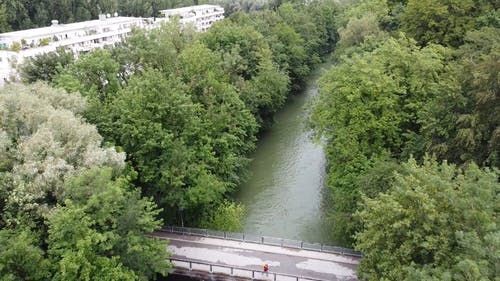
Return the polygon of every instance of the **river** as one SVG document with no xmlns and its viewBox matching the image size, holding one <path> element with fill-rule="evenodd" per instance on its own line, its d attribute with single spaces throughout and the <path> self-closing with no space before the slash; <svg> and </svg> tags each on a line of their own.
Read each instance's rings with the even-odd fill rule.
<svg viewBox="0 0 500 281">
<path fill-rule="evenodd" d="M 311 131 L 306 124 L 308 112 L 307 107 L 308 102 L 318 93 L 317 80 L 332 63 L 326 63 L 319 66 L 310 76 L 306 87 L 302 92 L 290 98 L 282 111 L 276 114 L 274 125 L 266 132 L 261 137 L 257 145 L 257 150 L 250 156 L 253 160 L 249 167 L 250 175 L 249 179 L 239 187 L 234 196 L 235 200 L 243 204 L 246 209 L 246 216 L 244 222 L 244 232 L 246 233 L 324 243 L 330 242 L 324 217 L 324 200 L 326 172 L 326 161 L 322 147 L 311 139 Z"/>
</svg>

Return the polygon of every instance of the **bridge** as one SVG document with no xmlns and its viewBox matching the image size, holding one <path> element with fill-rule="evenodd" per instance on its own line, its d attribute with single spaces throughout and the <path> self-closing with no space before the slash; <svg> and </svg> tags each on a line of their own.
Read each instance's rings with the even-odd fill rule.
<svg viewBox="0 0 500 281">
<path fill-rule="evenodd" d="M 205 278 L 210 277 L 214 280 L 240 280 L 309 281 L 346 281 L 357 280 L 356 269 L 362 253 L 346 248 L 286 239 L 201 229 L 178 227 L 166 227 L 160 231 L 154 232 L 152 236 L 171 241 L 167 249 L 174 254 L 169 260 L 174 264 L 176 274 Z M 262 268 L 265 263 L 269 265 L 269 271 L 264 273 Z"/>
</svg>

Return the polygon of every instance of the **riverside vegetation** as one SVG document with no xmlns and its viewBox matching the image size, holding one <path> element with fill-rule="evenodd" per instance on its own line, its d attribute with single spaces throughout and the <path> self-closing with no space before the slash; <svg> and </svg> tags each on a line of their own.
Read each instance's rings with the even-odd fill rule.
<svg viewBox="0 0 500 281">
<path fill-rule="evenodd" d="M 0 279 L 5 280 L 146 280 L 168 271 L 163 243 L 142 236 L 166 223 L 230 230 L 239 229 L 243 208 L 229 200 L 231 191 L 242 181 L 249 152 L 254 149 L 257 133 L 271 124 L 273 114 L 282 107 L 288 95 L 301 86 L 310 69 L 335 47 L 332 57 L 337 64 L 321 78 L 320 93 L 312 111 L 310 123 L 319 138 L 326 140 L 333 241 L 364 251 L 358 275 L 366 280 L 496 280 L 500 274 L 498 267 L 500 235 L 498 227 L 500 129 L 499 124 L 499 17 L 497 0 L 377 0 L 323 1 L 272 3 L 273 10 L 235 14 L 201 35 L 174 23 L 150 32 L 139 31 L 116 48 L 94 51 L 75 60 L 63 51 L 31 59 L 22 67 L 24 85 L 8 85 L 0 96 L 0 253 Z M 7 3 L 0 5 L 0 22 L 11 23 L 4 17 Z M 31 13 L 15 17 L 26 22 Z"/>
<path fill-rule="evenodd" d="M 254 149 L 258 132 L 271 125 L 273 114 L 283 106 L 288 95 L 300 88 L 311 67 L 333 48 L 336 38 L 332 15 L 336 13 L 335 1 L 319 1 L 306 5 L 299 3 L 285 3 L 274 9 L 251 14 L 237 13 L 215 25 L 207 33 L 197 33 L 191 28 L 172 23 L 150 31 L 136 30 L 123 44 L 81 55 L 78 60 L 63 51 L 43 55 L 27 60 L 21 69 L 23 84 L 10 84 L 3 88 L 0 97 L 0 280 L 149 280 L 168 273 L 169 266 L 164 243 L 144 236 L 165 224 L 181 224 L 233 231 L 240 227 L 243 207 L 229 200 L 230 193 L 242 181 L 248 153 Z M 35 22 L 32 13 L 16 15 L 16 21 Z M 19 9 L 35 2 L 13 1 L 1 6 L 16 4 Z"/>
<path fill-rule="evenodd" d="M 328 182 L 333 202 L 331 213 L 333 239 L 347 246 L 352 245 L 364 252 L 358 274 L 360 278 L 368 280 L 498 280 L 500 248 L 499 214 L 500 116 L 500 42 L 498 2 L 478 0 L 451 1 L 447 0 L 362 0 L 343 2 L 337 21 L 339 38 L 334 55 L 338 64 L 321 78 L 319 99 L 314 107 L 311 123 L 318 135 L 327 140 L 326 150 L 329 163 Z"/>
</svg>

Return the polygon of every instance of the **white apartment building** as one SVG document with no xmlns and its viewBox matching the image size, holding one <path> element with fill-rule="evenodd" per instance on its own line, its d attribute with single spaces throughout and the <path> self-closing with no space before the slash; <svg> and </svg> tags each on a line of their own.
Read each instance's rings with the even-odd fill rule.
<svg viewBox="0 0 500 281">
<path fill-rule="evenodd" d="M 224 10 L 221 6 L 209 5 L 200 5 L 176 9 L 160 11 L 165 17 L 156 20 L 136 17 L 123 17 L 107 15 L 103 15 L 97 20 L 66 24 L 61 24 L 54 20 L 51 26 L 0 34 L 0 86 L 4 85 L 6 81 L 14 81 L 19 79 L 19 74 L 17 68 L 26 58 L 49 52 L 53 52 L 60 47 L 72 52 L 77 56 L 84 52 L 121 42 L 123 38 L 131 34 L 132 28 L 145 28 L 149 29 L 159 27 L 161 22 L 170 21 L 174 15 L 184 24 L 194 23 L 197 31 L 205 31 L 215 22 L 223 19 Z"/>
<path fill-rule="evenodd" d="M 51 26 L 47 27 L 4 33 L 0 34 L 0 85 L 4 84 L 6 80 L 18 80 L 17 66 L 22 63 L 25 58 L 56 51 L 57 48 L 63 48 L 74 53 L 77 57 L 80 52 L 87 52 L 93 49 L 115 44 L 130 34 L 133 27 L 142 28 L 145 21 L 141 18 L 112 16 L 108 15 L 101 15 L 99 20 L 88 21 L 68 24 L 60 24 L 54 20 Z"/>
<path fill-rule="evenodd" d="M 166 19 L 178 18 L 182 24 L 194 24 L 196 30 L 201 32 L 207 30 L 215 22 L 224 19 L 224 10 L 221 6 L 215 5 L 200 5 L 196 6 L 192 6 L 174 9 L 164 10 L 159 11 Z"/>
</svg>

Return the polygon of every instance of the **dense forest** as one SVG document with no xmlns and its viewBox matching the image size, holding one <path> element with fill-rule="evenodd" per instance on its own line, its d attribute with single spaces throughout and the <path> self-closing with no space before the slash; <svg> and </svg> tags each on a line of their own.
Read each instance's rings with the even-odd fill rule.
<svg viewBox="0 0 500 281">
<path fill-rule="evenodd" d="M 310 124 L 326 147 L 331 208 L 329 216 L 333 241 L 364 251 L 358 277 L 368 280 L 496 280 L 500 274 L 498 266 L 500 232 L 498 227 L 500 124 L 500 18 L 497 0 L 355 0 L 279 1 L 269 2 L 221 1 L 232 15 L 203 34 L 174 23 L 149 31 L 138 30 L 121 45 L 81 55 L 76 61 L 72 54 L 61 51 L 29 59 L 21 68 L 23 84 L 10 84 L 0 92 L 0 280 L 149 280 L 168 271 L 164 243 L 143 236 L 167 223 L 225 230 L 239 230 L 244 207 L 231 201 L 231 192 L 244 180 L 249 153 L 254 149 L 259 132 L 269 127 L 275 114 L 292 94 L 301 88 L 311 69 L 329 55 L 336 65 L 321 78 L 319 95 L 312 109 Z M 32 1 L 14 0 L 0 2 L 0 31 L 47 25 L 53 19 L 69 22 L 95 18 L 99 12 L 118 12 L 123 15 L 152 16 L 159 9 L 204 2 L 186 1 Z"/>
<path fill-rule="evenodd" d="M 500 275 L 498 264 L 500 241 L 499 221 L 500 111 L 500 18 L 498 1 L 474 0 L 453 1 L 443 0 L 412 0 L 404 1 L 360 0 L 347 2 L 338 6 L 341 11 L 336 19 L 339 37 L 333 56 L 337 64 L 321 78 L 320 96 L 314 107 L 311 123 L 319 136 L 327 140 L 328 180 L 333 203 L 330 215 L 334 240 L 364 252 L 358 274 L 360 278 L 371 280 L 497 280 Z"/>
</svg>

